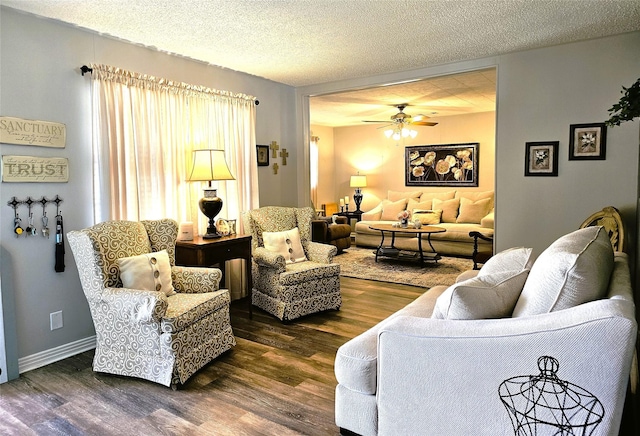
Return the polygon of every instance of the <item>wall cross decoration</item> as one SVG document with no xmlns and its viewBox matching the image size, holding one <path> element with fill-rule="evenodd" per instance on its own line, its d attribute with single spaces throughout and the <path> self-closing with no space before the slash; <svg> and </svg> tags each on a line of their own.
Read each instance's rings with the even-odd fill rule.
<svg viewBox="0 0 640 436">
<path fill-rule="evenodd" d="M 277 163 L 274 163 L 272 167 L 273 169 L 274 174 L 277 174 L 278 173 L 278 169 L 279 167 Z"/>
<path fill-rule="evenodd" d="M 282 159 L 282 165 L 287 165 L 287 156 L 288 158 L 289 154 L 285 148 L 284 147 L 280 153 L 280 155 Z"/>
<path fill-rule="evenodd" d="M 270 149 L 272 150 L 272 156 L 273 158 L 277 158 L 277 152 L 279 148 L 279 146 L 277 143 L 277 141 L 272 141 L 270 145 Z"/>
</svg>

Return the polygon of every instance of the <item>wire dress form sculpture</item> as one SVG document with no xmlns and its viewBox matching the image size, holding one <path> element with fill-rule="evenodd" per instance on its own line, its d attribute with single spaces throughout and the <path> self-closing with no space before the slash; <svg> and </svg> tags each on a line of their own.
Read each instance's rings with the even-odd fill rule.
<svg viewBox="0 0 640 436">
<path fill-rule="evenodd" d="M 549 356 L 541 356 L 538 360 L 539 375 L 523 376 L 517 376 L 503 381 L 498 389 L 501 400 L 508 411 L 516 436 L 553 435 L 591 435 L 604 417 L 604 410 L 600 401 L 591 393 L 576 385 L 558 378 L 557 373 L 559 366 L 558 360 Z"/>
</svg>

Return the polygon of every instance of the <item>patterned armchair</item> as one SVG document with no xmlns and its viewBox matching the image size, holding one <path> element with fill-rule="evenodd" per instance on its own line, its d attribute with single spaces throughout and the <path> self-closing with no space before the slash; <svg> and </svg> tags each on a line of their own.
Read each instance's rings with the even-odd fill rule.
<svg viewBox="0 0 640 436">
<path fill-rule="evenodd" d="M 149 221 L 108 221 L 83 230 L 68 232 L 67 236 L 77 265 L 83 290 L 88 301 L 96 332 L 97 341 L 93 367 L 94 371 L 142 378 L 174 388 L 216 357 L 236 344 L 230 324 L 229 308 L 230 300 L 228 289 L 219 289 L 221 270 L 214 268 L 191 268 L 175 266 L 175 243 L 178 231 L 177 222 L 168 219 Z M 124 288 L 123 281 L 130 286 Z"/>
<path fill-rule="evenodd" d="M 341 299 L 339 275 L 340 271 L 339 265 L 331 262 L 337 251 L 336 247 L 311 241 L 311 223 L 315 216 L 315 212 L 312 207 L 296 208 L 269 206 L 242 213 L 244 231 L 252 235 L 252 267 L 253 281 L 252 304 L 272 314 L 282 321 L 288 321 L 309 314 L 331 309 L 338 310 L 341 306 Z M 305 258 L 292 263 L 287 261 L 283 255 L 266 249 L 263 236 L 263 232 L 283 232 L 298 227 Z"/>
</svg>

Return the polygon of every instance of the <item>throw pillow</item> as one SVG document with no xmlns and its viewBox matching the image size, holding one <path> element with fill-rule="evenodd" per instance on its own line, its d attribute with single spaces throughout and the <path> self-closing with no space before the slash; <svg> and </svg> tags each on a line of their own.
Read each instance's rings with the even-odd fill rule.
<svg viewBox="0 0 640 436">
<path fill-rule="evenodd" d="M 424 210 L 414 209 L 412 216 L 412 220 L 419 219 L 422 225 L 433 225 L 441 223 L 442 210 Z"/>
<path fill-rule="evenodd" d="M 395 202 L 392 202 L 385 199 L 382 203 L 382 208 L 381 221 L 397 221 L 398 217 L 397 216 L 399 212 L 404 211 L 406 207 L 407 201 L 406 199 L 402 199 Z"/>
<path fill-rule="evenodd" d="M 167 251 L 163 250 L 158 252 L 147 253 L 140 255 L 122 258 L 117 260 L 116 263 L 119 269 L 122 283 L 125 288 L 162 292 L 167 296 L 175 294 L 174 288 L 172 284 L 171 267 Z"/>
<path fill-rule="evenodd" d="M 534 260 L 532 256 L 532 248 L 517 247 L 519 248 L 511 248 L 495 254 L 486 262 L 478 272 L 478 276 L 485 276 L 506 271 L 519 271 L 531 269 Z"/>
<path fill-rule="evenodd" d="M 280 254 L 285 258 L 286 263 L 294 263 L 308 260 L 307 259 L 302 245 L 298 226 L 290 230 L 278 232 L 262 232 L 263 240 L 265 248 L 270 251 Z"/>
<path fill-rule="evenodd" d="M 392 202 L 395 202 L 403 199 L 407 200 L 412 198 L 418 200 L 423 192 L 419 191 L 412 191 L 408 192 L 400 191 L 395 191 L 389 190 L 388 193 L 387 199 Z"/>
<path fill-rule="evenodd" d="M 456 198 L 463 199 L 461 198 L 466 198 L 470 200 L 475 201 L 488 198 L 490 201 L 490 209 L 494 209 L 494 191 L 457 191 Z"/>
<path fill-rule="evenodd" d="M 414 213 L 412 212 L 417 209 L 424 210 L 431 210 L 432 208 L 432 202 L 431 200 L 424 202 L 419 202 L 412 198 L 408 200 L 407 209 L 410 213 Z"/>
<path fill-rule="evenodd" d="M 533 315 L 552 312 L 575 306 L 587 302 L 602 298 L 606 295 L 614 261 L 613 249 L 609 237 L 603 227 L 590 227 L 572 232 L 558 239 L 543 252 L 534 263 L 522 293 L 516 305 L 513 315 L 515 317 Z"/>
<path fill-rule="evenodd" d="M 382 209 L 382 202 L 381 202 L 373 209 L 367 212 L 364 212 L 361 216 L 361 220 L 364 221 L 378 221 L 381 219 Z"/>
<path fill-rule="evenodd" d="M 480 221 L 490 212 L 490 198 L 482 199 L 474 201 L 464 197 L 460 199 L 460 205 L 459 214 L 455 221 L 458 223 L 469 223 L 480 224 Z"/>
<path fill-rule="evenodd" d="M 437 298 L 432 317 L 437 319 L 466 320 L 501 318 L 510 317 L 527 277 L 529 270 L 522 271 L 505 271 L 482 277 L 478 276 L 452 285 L 442 294 Z"/>
<path fill-rule="evenodd" d="M 445 223 L 455 223 L 458 215 L 458 211 L 460 203 L 459 199 L 442 200 L 438 199 L 433 199 L 433 210 L 443 210 L 442 214 L 441 221 Z"/>
</svg>

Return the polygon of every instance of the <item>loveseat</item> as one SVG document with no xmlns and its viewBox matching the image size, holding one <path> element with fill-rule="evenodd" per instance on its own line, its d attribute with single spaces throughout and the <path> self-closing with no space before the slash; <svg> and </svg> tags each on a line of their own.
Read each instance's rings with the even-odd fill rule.
<svg viewBox="0 0 640 436">
<path fill-rule="evenodd" d="M 378 247 L 381 240 L 381 231 L 369 229 L 369 225 L 384 223 L 391 224 L 399 222 L 397 214 L 405 210 L 409 213 L 410 226 L 416 218 L 420 218 L 422 225 L 433 225 L 445 228 L 447 232 L 431 234 L 431 241 L 435 251 L 442 255 L 463 256 L 472 256 L 474 248 L 474 240 L 469 234 L 475 230 L 488 237 L 492 237 L 494 232 L 494 191 L 466 191 L 452 190 L 444 192 L 410 191 L 388 191 L 387 199 L 384 200 L 373 209 L 362 214 L 361 220 L 355 225 L 355 245 L 361 247 Z M 407 233 L 397 233 L 395 239 L 395 247 L 401 250 L 418 251 L 418 240 L 415 234 Z M 492 251 L 492 241 L 478 240 L 479 249 L 483 251 Z M 425 233 L 422 237 L 426 240 L 427 236 Z"/>
<path fill-rule="evenodd" d="M 489 435 L 580 434 L 617 435 L 635 353 L 637 327 L 627 254 L 613 251 L 608 236 L 602 227 L 587 227 L 559 238 L 534 261 L 529 248 L 514 248 L 494 255 L 480 270 L 463 273 L 458 282 L 449 287 L 434 287 L 404 308 L 340 347 L 335 359 L 336 389 L 335 418 L 338 426 L 361 435 Z"/>
</svg>

